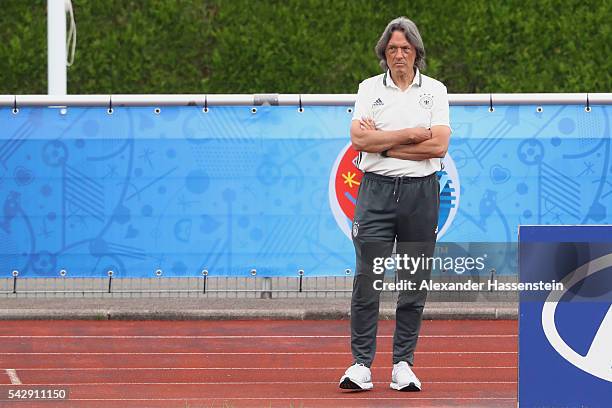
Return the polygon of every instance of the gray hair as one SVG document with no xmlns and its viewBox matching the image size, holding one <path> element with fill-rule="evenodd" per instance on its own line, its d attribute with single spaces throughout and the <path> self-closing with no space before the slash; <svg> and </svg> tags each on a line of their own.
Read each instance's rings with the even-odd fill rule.
<svg viewBox="0 0 612 408">
<path fill-rule="evenodd" d="M 390 22 L 385 29 L 376 45 L 375 50 L 376 54 L 380 61 L 380 65 L 383 71 L 387 71 L 388 67 L 386 59 L 385 51 L 389 41 L 394 31 L 399 31 L 403 32 L 408 42 L 415 47 L 417 54 L 414 65 L 422 71 L 426 68 L 425 55 L 425 48 L 421 36 L 415 23 L 403 16 L 395 19 Z"/>
</svg>

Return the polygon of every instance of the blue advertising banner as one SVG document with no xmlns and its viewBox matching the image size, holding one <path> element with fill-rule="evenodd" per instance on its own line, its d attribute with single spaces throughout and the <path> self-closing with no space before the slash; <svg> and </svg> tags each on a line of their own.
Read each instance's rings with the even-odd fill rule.
<svg viewBox="0 0 612 408">
<path fill-rule="evenodd" d="M 521 292 L 519 311 L 519 404 L 520 408 L 543 407 L 609 407 L 612 393 L 612 226 L 521 226 L 519 231 L 520 283 L 548 282 L 555 281 L 562 283 L 562 289 L 550 291 L 537 298 L 527 291 Z"/>
<path fill-rule="evenodd" d="M 211 106 L 206 113 L 199 107 L 162 107 L 158 113 L 151 107 L 118 107 L 111 116 L 105 108 L 23 108 L 15 115 L 10 108 L 0 108 L 0 198 L 3 207 L 0 223 L 0 274 L 8 276 L 17 269 L 22 277 L 53 277 L 64 268 L 70 277 L 103 276 L 112 269 L 117 277 L 151 277 L 158 268 L 167 276 L 197 276 L 204 269 L 217 276 L 246 276 L 255 268 L 260 276 L 295 276 L 300 268 L 309 276 L 342 275 L 355 264 L 350 225 L 361 175 L 354 162 L 357 153 L 350 147 L 349 128 L 352 113 L 349 107 L 312 106 L 300 113 L 296 107 L 258 107 L 255 113 L 247 106 Z M 496 106 L 494 112 L 483 106 L 451 106 L 452 135 L 444 170 L 438 174 L 441 181 L 440 242 L 515 242 L 517 227 L 521 223 L 558 224 L 609 223 L 612 219 L 612 184 L 610 180 L 610 107 L 594 105 L 589 113 L 580 105 L 547 105 L 539 112 L 535 106 Z M 498 274 L 517 274 L 516 259 L 511 257 L 496 270 Z"/>
</svg>

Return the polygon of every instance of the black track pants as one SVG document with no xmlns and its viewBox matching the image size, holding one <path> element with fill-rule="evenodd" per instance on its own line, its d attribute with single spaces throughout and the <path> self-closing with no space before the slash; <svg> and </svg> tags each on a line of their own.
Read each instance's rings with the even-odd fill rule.
<svg viewBox="0 0 612 408">
<path fill-rule="evenodd" d="M 379 309 L 380 290 L 375 289 L 373 281 L 383 279 L 383 275 L 374 273 L 374 258 L 389 257 L 392 253 L 394 245 L 397 241 L 396 254 L 414 257 L 432 257 L 435 246 L 439 207 L 439 184 L 436 174 L 419 178 L 393 178 L 367 172 L 363 178 L 359 190 L 352 232 L 356 256 L 356 271 L 354 279 L 351 306 L 351 347 L 354 361 L 371 366 L 376 351 L 376 338 Z M 393 363 L 405 361 L 412 365 L 427 293 L 418 289 L 400 291 L 397 304 L 393 352 Z M 398 268 L 398 281 L 406 279 L 416 280 L 429 279 L 431 270 L 424 265 L 412 271 Z"/>
</svg>

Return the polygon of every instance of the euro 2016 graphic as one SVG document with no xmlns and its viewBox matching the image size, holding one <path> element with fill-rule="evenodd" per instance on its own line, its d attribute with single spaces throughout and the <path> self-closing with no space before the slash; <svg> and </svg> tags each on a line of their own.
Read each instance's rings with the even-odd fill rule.
<svg viewBox="0 0 612 408">
<path fill-rule="evenodd" d="M 295 276 L 297 270 L 304 270 L 307 276 L 341 276 L 354 267 L 351 223 L 362 175 L 355 163 L 358 153 L 349 146 L 351 113 L 347 106 L 309 106 L 300 112 L 292 106 L 259 106 L 255 113 L 246 106 L 213 106 L 206 112 L 195 106 L 163 107 L 158 114 L 151 107 L 117 107 L 110 116 L 105 107 L 69 107 L 64 110 L 45 107 L 23 107 L 14 115 L 10 107 L 0 108 L 0 194 L 3 210 L 0 216 L 0 265 L 7 275 L 18 269 L 20 278 L 58 277 L 61 270 L 67 270 L 67 277 L 104 277 L 111 268 L 117 277 L 151 277 L 161 268 L 164 277 L 199 276 L 204 268 L 217 276 L 250 276 L 251 268 L 271 276 Z M 441 184 L 438 235 L 440 242 L 514 243 L 519 224 L 612 224 L 612 185 L 610 181 L 610 107 L 593 104 L 589 113 L 581 105 L 547 105 L 538 111 L 534 105 L 498 105 L 492 113 L 487 106 L 450 106 L 453 131 L 443 170 L 437 174 Z M 516 276 L 516 259 L 510 257 L 497 265 L 495 273 Z"/>
<path fill-rule="evenodd" d="M 339 227 L 350 240 L 351 234 L 355 235 L 355 226 L 351 229 L 359 188 L 363 174 L 358 167 L 359 152 L 352 148 L 351 142 L 345 146 L 336 159 L 330 175 L 329 184 L 329 201 L 335 219 Z M 440 184 L 440 208 L 438 226 L 438 238 L 442 237 L 451 226 L 458 210 L 460 198 L 460 182 L 455 164 L 448 153 L 443 160 L 443 169 L 437 173 Z"/>
</svg>

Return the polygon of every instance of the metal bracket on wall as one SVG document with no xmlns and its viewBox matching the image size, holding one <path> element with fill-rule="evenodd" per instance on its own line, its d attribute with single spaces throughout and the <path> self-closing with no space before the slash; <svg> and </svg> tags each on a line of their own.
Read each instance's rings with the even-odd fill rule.
<svg viewBox="0 0 612 408">
<path fill-rule="evenodd" d="M 279 95 L 277 94 L 255 94 L 254 97 L 254 105 L 259 106 L 278 106 L 279 104 Z"/>
</svg>

